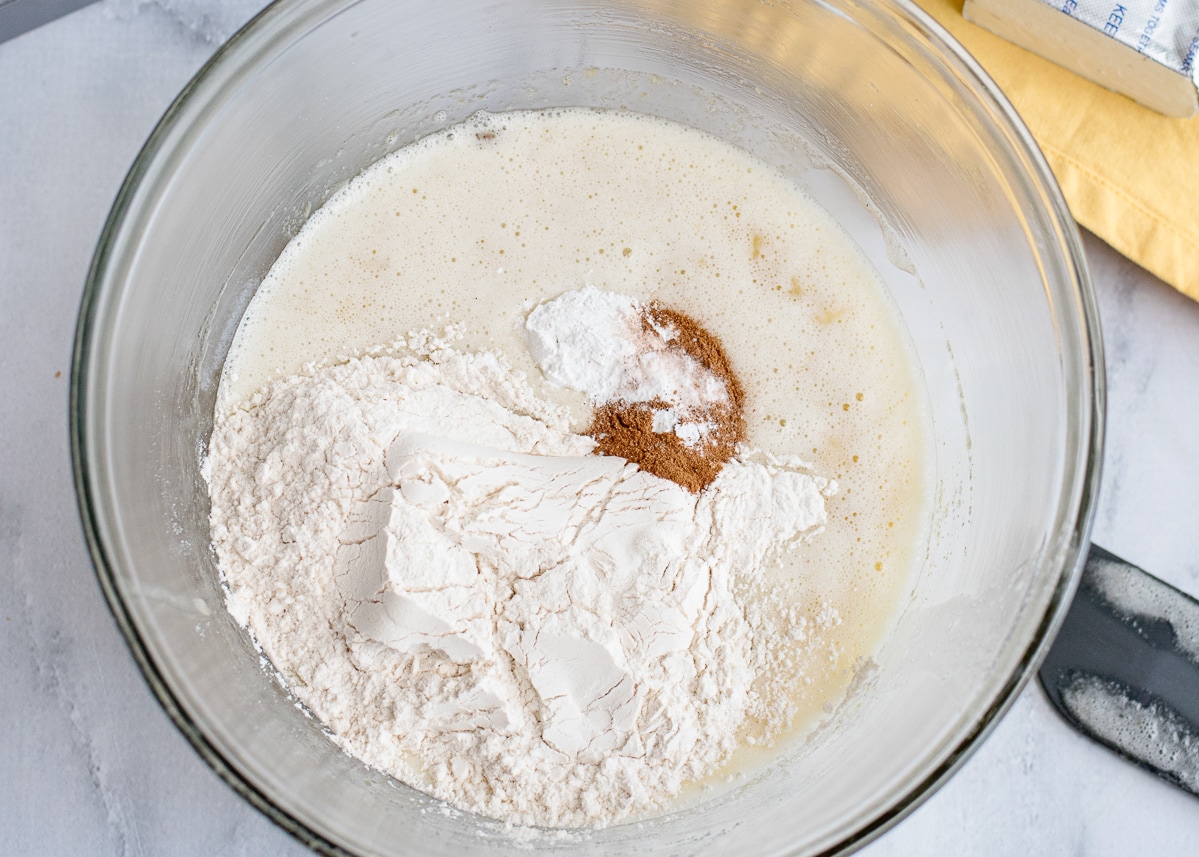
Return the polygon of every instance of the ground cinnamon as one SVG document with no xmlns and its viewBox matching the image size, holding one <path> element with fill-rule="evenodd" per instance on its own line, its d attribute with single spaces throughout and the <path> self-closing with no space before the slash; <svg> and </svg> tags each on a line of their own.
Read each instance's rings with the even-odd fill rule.
<svg viewBox="0 0 1199 857">
<path fill-rule="evenodd" d="M 695 445 L 689 446 L 673 432 L 654 432 L 654 411 L 670 408 L 666 402 L 630 403 L 614 402 L 598 407 L 588 432 L 597 442 L 597 453 L 622 457 L 639 465 L 643 470 L 673 481 L 692 492 L 698 492 L 714 480 L 726 461 L 735 454 L 735 447 L 745 436 L 744 392 L 719 339 L 687 315 L 654 302 L 643 308 L 642 321 L 646 331 L 668 329 L 675 332 L 668 345 L 681 350 L 724 382 L 728 400 L 681 414 L 688 421 L 706 423 L 713 427 Z"/>
</svg>

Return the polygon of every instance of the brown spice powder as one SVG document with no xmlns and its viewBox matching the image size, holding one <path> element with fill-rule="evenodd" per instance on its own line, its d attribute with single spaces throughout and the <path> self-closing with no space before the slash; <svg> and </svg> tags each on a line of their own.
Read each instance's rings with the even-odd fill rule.
<svg viewBox="0 0 1199 857">
<path fill-rule="evenodd" d="M 735 453 L 735 447 L 745 437 L 744 392 L 719 339 L 687 315 L 654 302 L 643 310 L 642 323 L 647 332 L 663 328 L 673 329 L 677 333 L 668 346 L 681 350 L 724 382 L 728 400 L 682 414 L 689 421 L 709 423 L 714 427 L 695 446 L 688 446 L 674 432 L 653 432 L 654 411 L 669 408 L 663 401 L 633 404 L 616 402 L 598 408 L 588 432 L 598 443 L 596 453 L 622 457 L 639 465 L 641 469 L 674 482 L 696 494 L 714 480 L 723 466 Z"/>
</svg>

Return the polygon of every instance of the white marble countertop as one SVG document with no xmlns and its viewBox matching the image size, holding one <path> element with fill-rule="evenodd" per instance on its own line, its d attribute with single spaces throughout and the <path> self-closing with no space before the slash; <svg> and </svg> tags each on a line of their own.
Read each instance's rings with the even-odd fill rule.
<svg viewBox="0 0 1199 857">
<path fill-rule="evenodd" d="M 300 855 L 305 850 L 227 788 L 190 748 L 152 697 L 122 641 L 94 578 L 78 522 L 71 478 L 67 431 L 67 380 L 76 310 L 90 255 L 113 196 L 143 141 L 174 95 L 226 37 L 263 5 L 261 0 L 106 0 L 0 45 L 0 371 L 4 404 L 0 414 L 0 712 L 0 853 L 15 855 Z M 1199 844 L 1199 803 L 1077 735 L 1060 721 L 1034 683 L 963 770 L 911 816 L 863 852 L 868 855 L 1193 854 Z M 1087 235 L 1086 246 L 1100 302 L 1107 346 L 1109 429 L 1095 537 L 1097 542 L 1195 595 L 1199 591 L 1199 307 Z"/>
</svg>

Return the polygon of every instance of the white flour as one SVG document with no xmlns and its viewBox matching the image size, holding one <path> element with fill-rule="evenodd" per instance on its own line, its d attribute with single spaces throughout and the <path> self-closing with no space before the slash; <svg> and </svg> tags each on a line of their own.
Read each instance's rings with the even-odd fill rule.
<svg viewBox="0 0 1199 857">
<path fill-rule="evenodd" d="M 217 418 L 205 471 L 212 499 L 212 532 L 233 615 L 246 626 L 292 690 L 354 756 L 460 807 L 514 823 L 559 827 L 598 826 L 662 807 L 685 783 L 701 779 L 730 756 L 746 716 L 770 716 L 763 703 L 763 647 L 735 594 L 782 547 L 821 528 L 829 483 L 790 466 L 733 459 L 699 496 L 617 458 L 591 455 L 592 439 L 570 432 L 566 411 L 543 401 L 492 352 L 466 353 L 419 336 L 394 356 L 368 357 L 278 381 L 244 407 Z"/>
</svg>

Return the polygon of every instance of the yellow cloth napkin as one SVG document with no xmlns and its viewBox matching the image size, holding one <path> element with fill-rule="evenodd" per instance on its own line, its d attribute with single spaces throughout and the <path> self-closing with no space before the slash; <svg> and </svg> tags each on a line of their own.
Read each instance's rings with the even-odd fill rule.
<svg viewBox="0 0 1199 857">
<path fill-rule="evenodd" d="M 1195 300 L 1199 300 L 1199 116 L 1186 119 L 1167 118 L 1123 96 L 1111 92 L 1026 51 L 965 20 L 961 15 L 963 0 L 913 0 L 938 21 L 976 58 L 1013 104 L 1039 144 L 1055 174 L 1076 221 L 1122 253 Z"/>
</svg>

